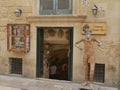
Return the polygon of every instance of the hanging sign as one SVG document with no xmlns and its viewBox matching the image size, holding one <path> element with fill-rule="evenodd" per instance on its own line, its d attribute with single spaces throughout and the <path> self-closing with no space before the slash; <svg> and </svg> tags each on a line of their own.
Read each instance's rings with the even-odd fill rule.
<svg viewBox="0 0 120 90">
<path fill-rule="evenodd" d="M 83 29 L 84 26 L 87 25 L 89 26 L 89 28 L 92 32 L 92 34 L 96 34 L 105 35 L 107 32 L 107 26 L 105 22 L 86 22 L 88 23 L 83 23 L 82 30 L 82 34 L 84 34 Z"/>
</svg>

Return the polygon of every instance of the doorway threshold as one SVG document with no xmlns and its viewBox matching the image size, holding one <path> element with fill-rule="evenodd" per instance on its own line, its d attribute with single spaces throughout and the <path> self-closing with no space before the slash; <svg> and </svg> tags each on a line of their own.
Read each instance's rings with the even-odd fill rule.
<svg viewBox="0 0 120 90">
<path fill-rule="evenodd" d="M 72 81 L 60 80 L 54 79 L 42 78 L 36 78 L 36 80 L 41 80 L 50 82 L 48 81 L 53 82 L 67 83 L 74 83 Z"/>
</svg>

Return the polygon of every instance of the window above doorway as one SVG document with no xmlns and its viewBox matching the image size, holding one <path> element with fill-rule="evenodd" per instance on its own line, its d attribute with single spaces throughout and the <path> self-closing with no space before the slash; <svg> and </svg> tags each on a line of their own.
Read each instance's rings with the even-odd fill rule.
<svg viewBox="0 0 120 90">
<path fill-rule="evenodd" d="M 54 15 L 67 14 L 72 14 L 72 0 L 40 0 L 40 14 L 43 15 Z"/>
</svg>

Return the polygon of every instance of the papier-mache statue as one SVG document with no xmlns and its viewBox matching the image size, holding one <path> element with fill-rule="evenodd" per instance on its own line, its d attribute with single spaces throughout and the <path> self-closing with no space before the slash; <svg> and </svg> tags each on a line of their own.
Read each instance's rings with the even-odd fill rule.
<svg viewBox="0 0 120 90">
<path fill-rule="evenodd" d="M 99 47 L 103 44 L 97 40 L 96 39 L 91 37 L 91 34 L 92 30 L 91 32 L 90 28 L 88 24 L 86 24 L 83 26 L 83 30 L 85 34 L 85 38 L 80 40 L 81 41 L 77 41 L 75 44 L 75 46 L 76 46 L 82 42 L 83 42 L 84 46 L 84 50 L 83 61 L 85 73 L 85 80 L 89 81 L 93 81 L 94 77 L 95 64 L 94 57 L 94 51 L 93 46 L 94 42 L 97 42 Z M 88 64 L 90 64 L 90 75 L 88 75 Z M 80 48 L 81 50 L 83 49 L 81 48 Z"/>
</svg>

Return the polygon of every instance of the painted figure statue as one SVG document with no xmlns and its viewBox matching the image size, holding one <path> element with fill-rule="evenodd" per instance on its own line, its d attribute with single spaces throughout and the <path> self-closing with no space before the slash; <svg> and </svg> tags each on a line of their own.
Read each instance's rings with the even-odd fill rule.
<svg viewBox="0 0 120 90">
<path fill-rule="evenodd" d="M 91 37 L 91 33 L 92 31 L 90 29 L 89 25 L 85 24 L 87 25 L 84 25 L 83 30 L 85 34 L 85 39 L 80 39 L 82 40 L 78 41 L 75 43 L 76 45 L 82 42 L 83 42 L 84 46 L 84 52 L 83 61 L 85 72 L 85 80 L 86 80 L 89 81 L 87 80 L 93 81 L 94 77 L 95 64 L 94 57 L 93 43 L 96 42 L 98 43 L 98 46 L 101 46 L 102 43 L 98 41 L 94 38 Z M 90 64 L 90 74 L 88 78 L 88 75 L 88 64 Z"/>
</svg>

